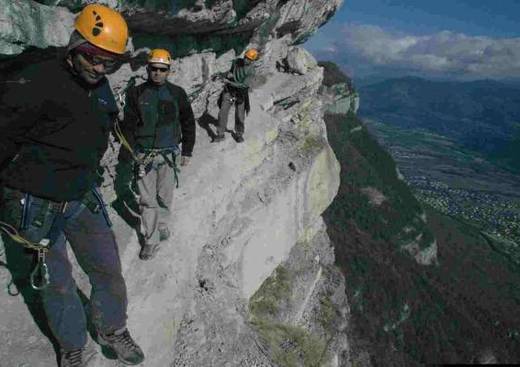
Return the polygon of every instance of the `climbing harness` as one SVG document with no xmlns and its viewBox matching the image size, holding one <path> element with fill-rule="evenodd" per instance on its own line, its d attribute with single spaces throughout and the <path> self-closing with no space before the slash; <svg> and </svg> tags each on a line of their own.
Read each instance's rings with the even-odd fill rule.
<svg viewBox="0 0 520 367">
<path fill-rule="evenodd" d="M 181 154 L 178 146 L 167 148 L 154 148 L 150 149 L 146 148 L 140 148 L 138 153 L 144 153 L 143 157 L 139 158 L 135 151 L 130 144 L 124 135 L 118 120 L 117 117 L 114 122 L 114 131 L 116 136 L 121 143 L 122 146 L 129 152 L 137 167 L 137 176 L 140 178 L 144 177 L 149 169 L 154 159 L 158 155 L 162 155 L 164 159 L 171 168 L 173 168 L 176 187 L 177 189 L 179 186 L 179 180 L 178 176 L 181 170 L 177 166 L 175 156 Z M 121 109 L 124 109 L 126 105 L 126 92 L 131 86 L 135 85 L 135 78 L 132 78 L 125 89 L 118 93 L 116 97 L 117 101 L 121 107 Z M 173 160 L 167 156 L 172 153 L 173 155 Z M 189 98 L 191 101 L 191 94 Z M 176 111 L 179 110 L 177 106 Z"/>
<path fill-rule="evenodd" d="M 179 148 L 177 146 L 170 148 L 155 148 L 147 149 L 143 148 L 140 150 L 144 155 L 142 159 L 138 163 L 138 174 L 139 178 L 144 177 L 149 170 L 154 159 L 159 155 L 161 155 L 169 166 L 173 169 L 175 183 L 177 189 L 179 186 L 179 180 L 178 176 L 180 172 L 180 170 L 177 166 L 175 157 L 180 153 Z M 172 159 L 168 156 L 171 154 L 172 155 Z"/>
<path fill-rule="evenodd" d="M 230 103 L 234 104 L 237 99 L 236 97 L 230 96 L 229 101 Z"/>
</svg>

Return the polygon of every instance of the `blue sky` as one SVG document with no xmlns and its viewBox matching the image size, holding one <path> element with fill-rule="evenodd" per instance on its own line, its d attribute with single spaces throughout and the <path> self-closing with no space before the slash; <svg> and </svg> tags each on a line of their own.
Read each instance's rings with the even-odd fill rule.
<svg viewBox="0 0 520 367">
<path fill-rule="evenodd" d="M 320 60 L 331 60 L 336 62 L 355 79 L 375 75 L 387 75 L 391 76 L 410 75 L 450 79 L 480 79 L 484 78 L 507 79 L 520 77 L 520 0 L 346 0 L 331 21 L 321 28 L 304 46 Z"/>
</svg>

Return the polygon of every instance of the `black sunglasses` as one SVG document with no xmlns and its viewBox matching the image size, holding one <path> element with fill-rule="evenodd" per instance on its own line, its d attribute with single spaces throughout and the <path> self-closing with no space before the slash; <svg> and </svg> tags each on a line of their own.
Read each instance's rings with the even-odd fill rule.
<svg viewBox="0 0 520 367">
<path fill-rule="evenodd" d="M 118 65 L 118 60 L 116 59 L 110 59 L 102 58 L 96 55 L 91 55 L 87 53 L 83 52 L 79 53 L 87 62 L 93 66 L 102 65 L 104 66 L 104 68 L 109 70 L 114 68 Z"/>
<path fill-rule="evenodd" d="M 168 72 L 169 70 L 169 68 L 162 68 L 158 67 L 150 66 L 151 71 Z"/>
</svg>

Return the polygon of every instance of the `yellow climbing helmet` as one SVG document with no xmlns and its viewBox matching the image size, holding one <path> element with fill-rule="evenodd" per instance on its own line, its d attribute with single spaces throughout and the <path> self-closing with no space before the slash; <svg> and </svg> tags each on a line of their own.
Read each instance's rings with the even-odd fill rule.
<svg viewBox="0 0 520 367">
<path fill-rule="evenodd" d="M 90 43 L 102 49 L 118 54 L 124 54 L 128 38 L 128 27 L 126 22 L 120 13 L 106 6 L 98 4 L 90 4 L 83 9 L 76 19 L 74 25 L 76 30 Z"/>
<path fill-rule="evenodd" d="M 170 66 L 172 61 L 170 53 L 167 50 L 163 49 L 155 49 L 151 50 L 148 56 L 148 63 L 161 63 Z"/>
<path fill-rule="evenodd" d="M 249 48 L 245 53 L 245 57 L 250 60 L 253 61 L 257 60 L 258 56 L 258 52 L 257 49 L 253 48 Z"/>
</svg>

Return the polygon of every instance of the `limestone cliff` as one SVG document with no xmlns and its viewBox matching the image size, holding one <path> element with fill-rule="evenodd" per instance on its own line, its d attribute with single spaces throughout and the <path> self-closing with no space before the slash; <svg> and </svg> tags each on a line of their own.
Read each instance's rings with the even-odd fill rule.
<svg viewBox="0 0 520 367">
<path fill-rule="evenodd" d="M 113 139 L 103 161 L 105 172 L 103 194 L 113 221 L 129 293 L 129 326 L 148 357 L 143 366 L 349 366 L 349 345 L 344 332 L 349 313 L 344 290 L 344 279 L 334 267 L 334 257 L 321 215 L 335 197 L 339 184 L 339 165 L 328 143 L 318 91 L 323 79 L 322 69 L 306 51 L 296 46 L 328 19 L 341 4 L 341 0 L 237 1 L 170 1 L 110 0 L 104 2 L 123 11 L 129 22 L 133 36 L 130 61 L 109 77 L 115 93 L 122 96 L 131 78 L 140 83 L 144 76 L 144 56 L 150 47 L 162 46 L 172 49 L 176 58 L 170 80 L 186 88 L 198 120 L 197 141 L 191 166 L 182 169 L 179 189 L 175 190 L 171 227 L 175 235 L 161 249 L 159 258 L 144 263 L 137 258 L 139 246 L 129 209 L 122 205 L 117 180 L 121 178 L 118 164 L 119 144 Z M 72 12 L 88 1 L 70 0 L 21 1 L 0 0 L 0 54 L 13 57 L 31 46 L 45 47 L 66 45 L 73 19 Z M 45 331 L 37 298 L 28 300 L 32 315 L 21 296 L 12 296 L 3 290 L 0 294 L 0 344 L 1 366 L 55 366 L 54 353 Z M 223 84 L 216 75 L 228 69 L 233 58 L 250 44 L 260 47 L 262 54 L 252 98 L 252 108 L 246 122 L 246 142 L 238 145 L 231 138 L 220 144 L 211 144 L 217 110 L 216 101 Z M 113 366 L 118 363 L 104 357 L 98 345 L 90 343 L 88 350 L 91 366 Z M 75 274 L 80 289 L 88 296 L 89 282 L 75 263 Z M 9 284 L 9 269 L 0 267 L 0 283 Z M 44 328 L 41 334 L 36 324 Z"/>
<path fill-rule="evenodd" d="M 360 99 L 358 94 L 354 88 L 352 80 L 342 73 L 342 72 L 337 65 L 331 62 L 320 62 L 319 65 L 324 67 L 325 72 L 322 86 L 320 89 L 320 96 L 323 102 L 326 112 L 334 114 L 347 114 L 351 112 L 355 114 L 359 108 Z"/>
</svg>

